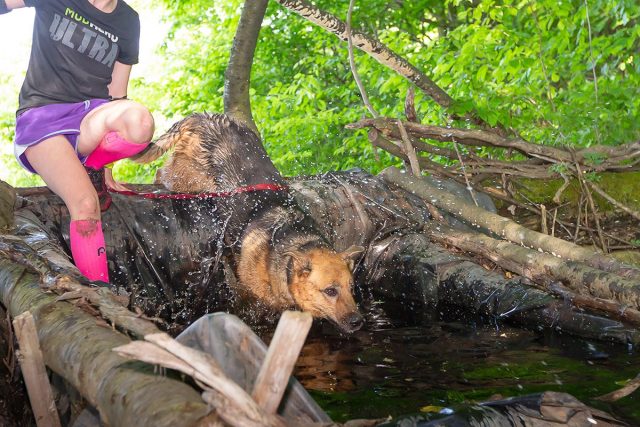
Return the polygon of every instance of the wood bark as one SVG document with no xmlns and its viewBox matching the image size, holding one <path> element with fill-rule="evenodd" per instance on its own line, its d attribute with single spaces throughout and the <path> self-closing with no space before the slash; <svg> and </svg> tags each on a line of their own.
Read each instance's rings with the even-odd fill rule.
<svg viewBox="0 0 640 427">
<path fill-rule="evenodd" d="M 549 289 L 557 282 L 561 282 L 576 293 L 620 302 L 610 314 L 617 315 L 624 313 L 626 307 L 632 308 L 626 317 L 638 325 L 640 304 L 640 281 L 634 280 L 625 280 L 619 276 L 602 271 L 577 262 L 563 260 L 557 257 L 502 240 L 498 240 L 482 234 L 455 230 L 447 226 L 435 224 L 427 229 L 429 236 L 438 242 L 451 245 L 467 252 L 477 254 L 487 258 L 494 262 L 504 269 L 525 277 Z M 597 308 L 604 309 L 602 305 Z"/>
<path fill-rule="evenodd" d="M 549 168 L 549 163 L 564 163 L 571 164 L 575 162 L 582 164 L 589 158 L 596 154 L 601 154 L 603 147 L 596 146 L 586 148 L 572 152 L 567 149 L 531 143 L 520 138 L 506 137 L 488 130 L 478 129 L 459 129 L 455 128 L 420 124 L 412 122 L 402 122 L 406 130 L 413 138 L 416 150 L 431 152 L 448 157 L 455 158 L 455 153 L 438 147 L 434 147 L 418 140 L 422 138 L 445 142 L 456 142 L 475 147 L 496 147 L 514 150 L 534 159 L 520 162 L 488 160 L 476 157 L 466 157 L 464 161 L 470 164 L 478 163 L 478 173 L 494 173 L 503 172 L 509 174 L 533 178 L 551 178 L 557 176 Z M 606 158 L 598 166 L 590 165 L 589 170 L 600 172 L 609 170 L 622 171 L 633 171 L 639 169 L 640 165 L 634 164 L 629 160 L 640 156 L 640 142 L 635 142 L 618 146 L 618 153 Z M 381 117 L 372 119 L 364 119 L 346 126 L 350 129 L 372 128 L 378 130 L 387 138 L 400 141 L 403 137 L 395 119 Z M 535 162 L 537 158 L 547 163 Z"/>
<path fill-rule="evenodd" d="M 252 116 L 249 92 L 251 71 L 254 54 L 260 30 L 268 2 L 268 0 L 245 0 L 240 19 L 233 42 L 230 55 L 229 63 L 225 72 L 225 79 L 223 100 L 224 104 L 224 111 L 235 119 L 247 125 L 259 135 L 259 132 Z"/>
</svg>

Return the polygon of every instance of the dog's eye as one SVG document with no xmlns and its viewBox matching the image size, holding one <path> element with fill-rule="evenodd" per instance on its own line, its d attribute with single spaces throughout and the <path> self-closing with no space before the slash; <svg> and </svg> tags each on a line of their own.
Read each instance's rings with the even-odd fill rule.
<svg viewBox="0 0 640 427">
<path fill-rule="evenodd" d="M 338 295 L 338 291 L 336 288 L 332 287 L 327 287 L 329 288 L 325 288 L 323 291 L 327 296 L 331 297 L 335 297 Z"/>
</svg>

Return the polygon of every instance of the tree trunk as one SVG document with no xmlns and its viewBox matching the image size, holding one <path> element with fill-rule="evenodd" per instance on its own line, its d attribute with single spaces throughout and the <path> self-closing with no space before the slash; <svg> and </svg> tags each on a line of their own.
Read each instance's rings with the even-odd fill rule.
<svg viewBox="0 0 640 427">
<path fill-rule="evenodd" d="M 232 47 L 228 66 L 225 73 L 224 97 L 223 95 L 225 113 L 248 126 L 259 135 L 259 132 L 252 116 L 249 92 L 251 69 L 255 50 L 261 26 L 267 6 L 269 0 L 246 0 L 242 8 L 242 12 Z"/>
</svg>

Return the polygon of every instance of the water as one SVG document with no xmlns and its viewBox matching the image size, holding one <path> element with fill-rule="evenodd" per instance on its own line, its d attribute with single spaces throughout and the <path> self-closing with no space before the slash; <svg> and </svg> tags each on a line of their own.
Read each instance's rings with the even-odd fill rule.
<svg viewBox="0 0 640 427">
<path fill-rule="evenodd" d="M 640 425 L 640 390 L 615 403 L 602 403 L 593 398 L 623 387 L 625 381 L 633 378 L 640 373 L 640 356 L 636 350 L 627 347 L 554 334 L 541 334 L 505 326 L 496 327 L 456 323 L 430 322 L 417 325 L 400 324 L 389 320 L 379 308 L 376 314 L 369 313 L 367 328 L 349 336 L 338 335 L 330 324 L 312 330 L 297 365 L 295 375 L 326 412 L 337 422 L 358 418 L 375 418 L 438 411 L 461 404 L 546 391 L 561 391 L 571 394 L 586 404 L 605 411 L 634 425 Z"/>
</svg>

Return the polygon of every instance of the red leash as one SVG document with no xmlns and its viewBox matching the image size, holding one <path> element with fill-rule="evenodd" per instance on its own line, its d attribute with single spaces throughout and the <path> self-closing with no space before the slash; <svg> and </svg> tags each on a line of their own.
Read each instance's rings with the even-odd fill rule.
<svg viewBox="0 0 640 427">
<path fill-rule="evenodd" d="M 194 194 L 186 193 L 140 193 L 133 191 L 120 191 L 109 189 L 109 192 L 130 196 L 136 196 L 151 199 L 172 199 L 177 200 L 202 199 L 226 197 L 241 193 L 259 191 L 280 191 L 287 190 L 288 187 L 275 184 L 267 184 L 265 183 L 239 187 L 231 191 L 223 192 L 199 193 Z"/>
</svg>

